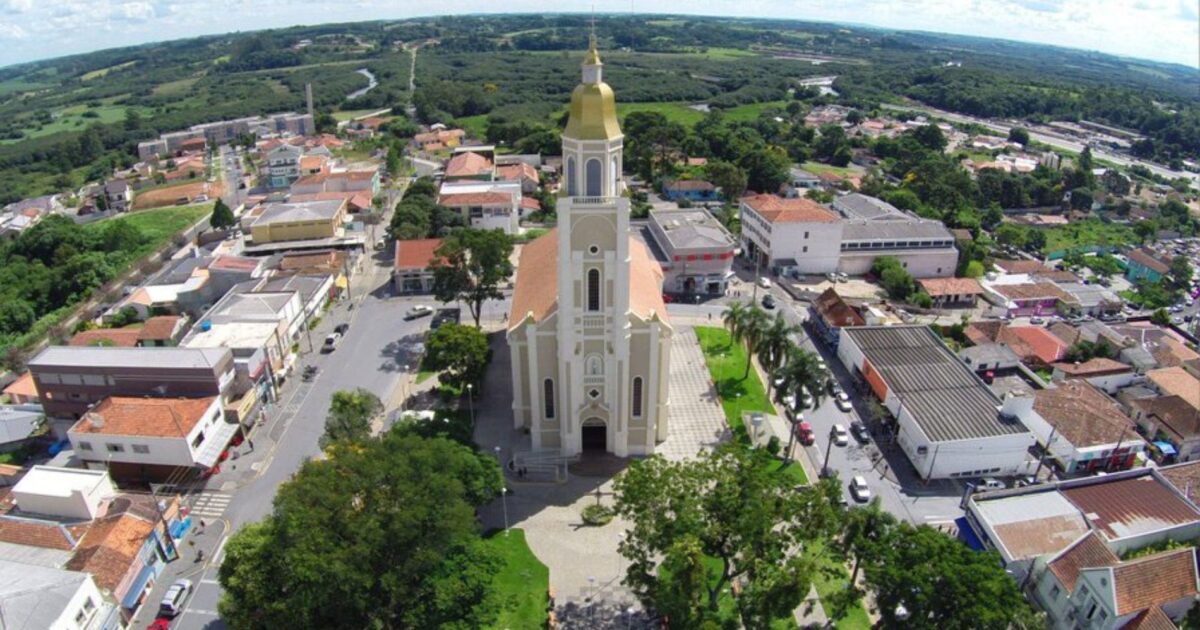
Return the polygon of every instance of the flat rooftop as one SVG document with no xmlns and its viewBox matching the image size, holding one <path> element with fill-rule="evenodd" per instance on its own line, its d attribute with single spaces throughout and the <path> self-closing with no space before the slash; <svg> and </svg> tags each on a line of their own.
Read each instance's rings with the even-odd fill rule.
<svg viewBox="0 0 1200 630">
<path fill-rule="evenodd" d="M 676 251 L 690 249 L 708 249 L 734 246 L 734 239 L 720 222 L 704 209 L 682 209 L 678 210 L 650 210 L 650 220 L 666 237 L 671 248 Z"/>
<path fill-rule="evenodd" d="M 33 494 L 47 496 L 69 497 L 75 492 L 89 492 L 98 485 L 107 481 L 109 474 L 105 471 L 35 465 L 29 470 L 13 488 L 13 492 L 19 494 Z"/>
<path fill-rule="evenodd" d="M 1002 420 L 998 410 L 1002 402 L 983 381 L 954 355 L 927 326 L 878 326 L 842 328 L 882 377 L 888 389 L 896 394 L 920 428 L 932 442 L 943 442 L 1029 433 L 1018 420 Z"/>
<path fill-rule="evenodd" d="M 28 362 L 31 369 L 64 367 L 158 369 L 189 369 L 214 368 L 226 359 L 230 351 L 220 348 L 139 347 L 131 348 L 89 346 L 49 346 Z"/>
</svg>

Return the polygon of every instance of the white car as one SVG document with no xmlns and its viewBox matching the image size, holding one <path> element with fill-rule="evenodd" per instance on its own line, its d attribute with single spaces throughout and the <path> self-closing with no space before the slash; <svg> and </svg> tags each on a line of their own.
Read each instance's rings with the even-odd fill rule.
<svg viewBox="0 0 1200 630">
<path fill-rule="evenodd" d="M 191 581 L 187 579 L 179 579 L 170 586 L 160 603 L 159 615 L 172 618 L 178 615 L 183 609 L 183 605 L 187 598 L 193 589 L 193 585 Z"/>
<path fill-rule="evenodd" d="M 860 476 L 855 476 L 849 485 L 850 491 L 854 499 L 859 502 L 865 503 L 871 500 L 871 492 L 864 477 Z"/>
<path fill-rule="evenodd" d="M 835 445 L 840 446 L 847 446 L 849 437 L 846 428 L 840 424 L 835 424 L 832 429 L 832 438 Z"/>
<path fill-rule="evenodd" d="M 764 289 L 771 289 L 771 283 L 768 278 L 763 277 L 758 280 L 759 286 Z"/>
<path fill-rule="evenodd" d="M 836 397 L 836 404 L 839 410 L 845 412 L 850 412 L 852 408 L 850 400 L 847 394 L 843 391 L 838 393 Z"/>
<path fill-rule="evenodd" d="M 811 394 L 807 390 L 803 390 L 802 399 L 802 404 L 805 409 L 812 409 L 814 405 L 814 400 Z"/>
<path fill-rule="evenodd" d="M 432 307 L 425 305 L 415 305 L 406 312 L 404 316 L 404 320 L 411 320 L 430 315 L 433 313 Z"/>
</svg>

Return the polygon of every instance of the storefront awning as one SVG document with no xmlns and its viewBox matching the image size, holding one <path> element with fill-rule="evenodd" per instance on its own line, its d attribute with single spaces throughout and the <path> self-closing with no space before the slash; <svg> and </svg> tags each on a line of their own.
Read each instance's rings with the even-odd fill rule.
<svg viewBox="0 0 1200 630">
<path fill-rule="evenodd" d="M 967 546 L 976 551 L 986 551 L 986 546 L 979 538 L 971 527 L 967 518 L 964 516 L 955 520 L 959 537 Z"/>
<path fill-rule="evenodd" d="M 1165 456 L 1177 455 L 1177 450 L 1171 443 L 1164 441 L 1156 441 L 1152 444 Z"/>
</svg>

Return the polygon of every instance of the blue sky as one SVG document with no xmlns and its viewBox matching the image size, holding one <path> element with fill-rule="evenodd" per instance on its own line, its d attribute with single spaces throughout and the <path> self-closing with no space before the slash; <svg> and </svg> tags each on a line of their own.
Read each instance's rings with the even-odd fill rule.
<svg viewBox="0 0 1200 630">
<path fill-rule="evenodd" d="M 751 0 L 707 0 L 699 4 L 656 0 L 599 0 L 594 3 L 597 12 L 695 13 L 818 20 L 972 35 L 1059 45 L 1200 67 L 1200 13 L 1197 0 Z M 431 6 L 439 13 L 538 12 L 587 12 L 593 2 L 568 3 L 520 0 L 458 0 L 444 3 L 381 0 L 0 0 L 0 67 L 14 63 L 133 44 L 234 31 L 305 24 L 413 17 L 431 14 Z"/>
</svg>

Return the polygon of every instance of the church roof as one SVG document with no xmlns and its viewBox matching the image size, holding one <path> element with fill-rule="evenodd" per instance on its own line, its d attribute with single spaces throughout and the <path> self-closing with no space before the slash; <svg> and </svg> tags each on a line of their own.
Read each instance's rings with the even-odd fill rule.
<svg viewBox="0 0 1200 630">
<path fill-rule="evenodd" d="M 512 300 L 510 319 L 512 328 L 519 325 L 528 314 L 536 322 L 541 322 L 555 310 L 557 305 L 558 237 L 556 228 L 523 246 L 519 257 L 517 278 Z M 630 284 L 629 307 L 631 312 L 643 318 L 649 318 L 652 312 L 664 321 L 668 321 L 666 306 L 662 296 L 662 273 L 660 265 L 654 260 L 643 243 L 633 236 L 629 236 L 630 260 Z"/>
</svg>

